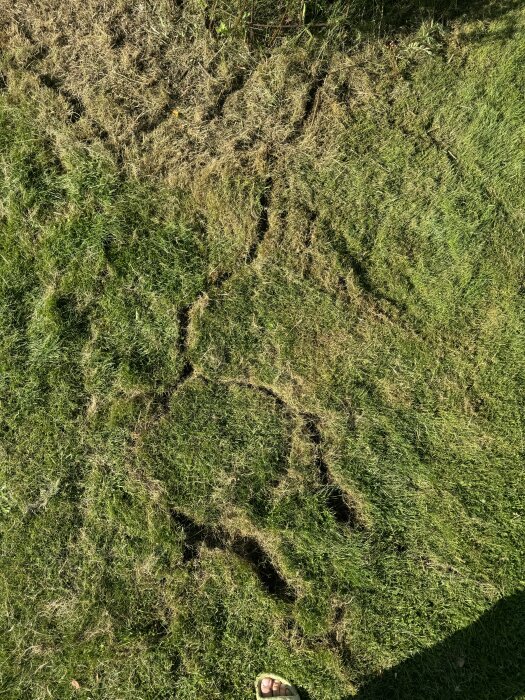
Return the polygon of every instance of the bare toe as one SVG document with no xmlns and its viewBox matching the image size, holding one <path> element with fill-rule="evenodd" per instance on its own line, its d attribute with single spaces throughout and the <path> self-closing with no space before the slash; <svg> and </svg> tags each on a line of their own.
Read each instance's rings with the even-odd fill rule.
<svg viewBox="0 0 525 700">
<path fill-rule="evenodd" d="M 272 692 L 273 680 L 270 678 L 263 678 L 260 685 L 261 691 L 261 695 L 264 697 L 268 697 L 272 696 Z"/>
<path fill-rule="evenodd" d="M 277 697 L 281 695 L 281 685 L 280 681 L 274 679 L 272 688 L 274 697 Z"/>
</svg>

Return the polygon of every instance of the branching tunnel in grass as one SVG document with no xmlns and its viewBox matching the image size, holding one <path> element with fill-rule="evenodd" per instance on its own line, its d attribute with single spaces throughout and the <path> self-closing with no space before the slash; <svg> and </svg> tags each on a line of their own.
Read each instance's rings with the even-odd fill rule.
<svg viewBox="0 0 525 700">
<path fill-rule="evenodd" d="M 14 700 L 72 697 L 71 679 L 96 700 L 172 698 L 249 698 L 254 675 L 271 668 L 295 681 L 305 699 L 417 697 L 422 684 L 430 697 L 500 698 L 524 692 L 520 658 L 512 651 L 520 637 L 523 596 L 495 603 L 523 586 L 523 190 L 523 7 L 515 2 L 456 2 L 313 3 L 255 0 L 248 18 L 239 0 L 193 3 L 76 2 L 0 3 L 0 371 L 0 596 L 7 622 L 0 638 L 0 693 Z M 497 645 L 497 617 L 509 634 Z"/>
<path fill-rule="evenodd" d="M 241 69 L 230 81 L 230 83 L 227 89 L 220 93 L 216 103 L 208 111 L 204 117 L 204 121 L 210 121 L 214 119 L 221 119 L 226 101 L 238 92 L 241 91 L 250 77 L 250 71 L 246 71 L 246 69 Z"/>
<path fill-rule="evenodd" d="M 319 427 L 320 417 L 310 413 L 296 412 L 271 388 L 250 382 L 237 382 L 231 379 L 227 382 L 237 383 L 251 388 L 256 391 L 260 391 L 272 397 L 286 414 L 299 418 L 303 423 L 306 430 L 307 437 L 314 449 L 314 462 L 321 485 L 326 488 L 326 501 L 329 508 L 337 521 L 353 529 L 359 525 L 359 517 L 356 511 L 348 502 L 348 498 L 337 484 L 331 474 L 328 466 L 323 456 L 323 438 Z"/>
<path fill-rule="evenodd" d="M 322 434 L 319 425 L 319 417 L 308 413 L 300 414 L 303 419 L 309 438 L 314 446 L 315 452 L 315 464 L 317 469 L 320 482 L 326 489 L 326 496 L 328 507 L 333 513 L 338 522 L 351 528 L 361 527 L 362 523 L 360 521 L 358 511 L 348 502 L 348 497 L 341 488 L 335 481 L 323 456 L 323 443 Z"/>
<path fill-rule="evenodd" d="M 299 138 L 303 135 L 308 122 L 314 120 L 316 115 L 323 86 L 328 74 L 328 68 L 326 65 L 322 65 L 318 70 L 309 87 L 306 96 L 303 114 L 296 131 L 296 138 Z"/>
<path fill-rule="evenodd" d="M 230 378 L 221 381 L 228 385 L 236 385 L 249 388 L 272 398 L 283 413 L 290 419 L 299 420 L 304 427 L 307 438 L 313 448 L 314 454 L 314 463 L 319 481 L 325 490 L 327 506 L 338 522 L 352 529 L 363 526 L 359 514 L 354 506 L 350 504 L 348 497 L 336 482 L 323 456 L 323 439 L 320 427 L 321 420 L 319 416 L 309 413 L 294 410 L 275 390 L 270 387 L 252 382 L 248 380 L 238 380 Z"/>
<path fill-rule="evenodd" d="M 256 228 L 256 233 L 255 238 L 247 253 L 246 260 L 246 264 L 251 264 L 257 256 L 258 251 L 264 240 L 269 228 L 269 210 L 271 198 L 271 192 L 273 185 L 273 180 L 271 176 L 268 176 L 263 185 L 259 201 L 260 212 Z"/>
<path fill-rule="evenodd" d="M 74 124 L 76 122 L 85 114 L 85 108 L 81 100 L 66 89 L 60 80 L 48 74 L 40 74 L 38 77 L 41 83 L 46 87 L 56 92 L 64 98 L 70 107 L 71 113 L 70 118 L 70 122 Z"/>
<path fill-rule="evenodd" d="M 258 577 L 263 587 L 272 595 L 286 602 L 294 602 L 296 598 L 296 593 L 274 565 L 269 555 L 254 537 L 230 534 L 225 528 L 220 526 L 210 527 L 203 524 L 199 524 L 183 513 L 173 510 L 172 515 L 174 522 L 182 528 L 184 535 L 183 561 L 187 563 L 198 557 L 199 547 L 203 544 L 211 548 L 217 548 L 232 552 L 248 564 Z"/>
</svg>

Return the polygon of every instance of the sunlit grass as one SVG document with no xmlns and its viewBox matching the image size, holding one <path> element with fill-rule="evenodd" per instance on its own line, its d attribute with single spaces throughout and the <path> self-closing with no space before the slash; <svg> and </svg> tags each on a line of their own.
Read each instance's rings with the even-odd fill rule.
<svg viewBox="0 0 525 700">
<path fill-rule="evenodd" d="M 81 141 L 71 125 L 56 121 L 47 129 L 37 118 L 43 106 L 12 87 L 0 94 L 0 600 L 3 612 L 0 651 L 0 690 L 9 698 L 216 698 L 250 697 L 252 678 L 264 668 L 289 676 L 312 700 L 350 697 L 363 682 L 471 624 L 496 601 L 524 587 L 523 385 L 525 380 L 523 159 L 520 145 L 525 134 L 523 13 L 515 11 L 484 24 L 473 22 L 446 29 L 427 23 L 404 39 L 365 46 L 351 56 L 334 51 L 315 108 L 278 157 L 258 158 L 249 177 L 224 168 L 186 190 L 157 179 L 125 173 L 107 143 Z M 449 675 L 445 669 L 421 697 L 453 698 L 458 683 L 471 683 L 468 666 Z"/>
</svg>

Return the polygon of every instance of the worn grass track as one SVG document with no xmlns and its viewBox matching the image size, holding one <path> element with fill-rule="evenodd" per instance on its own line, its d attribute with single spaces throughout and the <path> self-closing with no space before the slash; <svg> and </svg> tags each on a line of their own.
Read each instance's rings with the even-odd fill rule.
<svg viewBox="0 0 525 700">
<path fill-rule="evenodd" d="M 253 676 L 267 668 L 291 678 L 307 700 L 366 698 L 499 700 L 525 697 L 525 497 L 523 426 L 525 366 L 524 250 L 525 12 L 520 3 L 444 3 L 380 4 L 267 2 L 153 3 L 4 3 L 0 0 L 0 677 L 0 696 L 15 700 L 80 697 L 113 700 L 251 697 Z"/>
</svg>

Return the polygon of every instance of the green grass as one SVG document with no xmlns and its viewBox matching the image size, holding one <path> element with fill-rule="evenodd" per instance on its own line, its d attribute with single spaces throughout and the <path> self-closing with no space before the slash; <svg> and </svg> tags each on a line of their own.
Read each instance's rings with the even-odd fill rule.
<svg viewBox="0 0 525 700">
<path fill-rule="evenodd" d="M 238 172 L 227 143 L 210 168 L 213 176 L 187 188 L 126 168 L 105 141 L 82 139 L 74 124 L 61 120 L 59 97 L 37 92 L 31 97 L 10 80 L 0 95 L 0 696 L 14 700 L 81 697 L 114 700 L 251 697 L 253 676 L 267 668 L 292 679 L 307 700 L 372 698 L 500 700 L 525 697 L 522 653 L 525 643 L 525 499 L 523 424 L 525 365 L 524 251 L 525 15 L 520 7 L 489 19 L 443 26 L 426 21 L 409 33 L 329 54 L 325 81 L 304 124 L 293 127 L 265 161 L 254 147 Z M 279 103 L 261 93 L 261 112 L 272 109 L 285 123 L 301 102 L 287 77 Z M 300 64 L 305 50 L 290 42 L 274 60 Z M 261 63 L 261 85 L 274 63 Z"/>
</svg>

